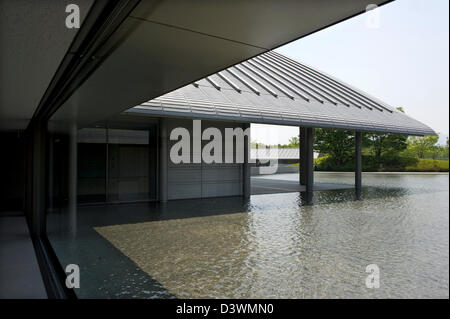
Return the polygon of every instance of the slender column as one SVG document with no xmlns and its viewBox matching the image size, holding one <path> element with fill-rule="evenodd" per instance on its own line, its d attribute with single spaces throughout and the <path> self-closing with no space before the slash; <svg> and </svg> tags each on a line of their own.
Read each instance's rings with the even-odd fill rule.
<svg viewBox="0 0 450 319">
<path fill-rule="evenodd" d="M 355 190 L 356 198 L 357 200 L 361 199 L 362 176 L 362 133 L 358 131 L 356 132 L 355 133 Z"/>
<path fill-rule="evenodd" d="M 105 144 L 105 154 L 106 152 L 105 161 L 105 201 L 108 202 L 109 202 L 109 184 L 110 186 L 109 179 L 109 164 L 110 166 L 109 157 L 109 123 L 107 123 L 105 130 L 106 143 Z"/>
<path fill-rule="evenodd" d="M 27 199 L 30 203 L 31 212 L 30 217 L 30 228 L 32 235 L 36 235 L 39 236 L 45 233 L 45 174 L 46 144 L 45 146 L 46 125 L 44 122 L 38 121 L 33 124 L 31 131 L 31 143 L 28 144 L 30 148 L 31 162 L 31 184 L 29 190 L 30 194 L 27 195 Z"/>
<path fill-rule="evenodd" d="M 305 151 L 306 155 L 305 162 L 306 191 L 307 199 L 306 198 L 307 203 L 311 203 L 312 199 L 314 180 L 314 170 L 313 172 L 314 164 L 313 162 L 314 158 L 313 148 L 314 136 L 314 128 L 306 128 L 306 136 Z"/>
<path fill-rule="evenodd" d="M 74 123 L 72 123 L 69 129 L 69 148 L 68 171 L 68 183 L 69 181 L 68 190 L 68 201 L 69 231 L 72 236 L 76 236 L 77 232 L 77 182 L 78 176 L 77 169 L 78 165 L 77 162 L 78 158 L 77 151 L 77 125 Z"/>
<path fill-rule="evenodd" d="M 245 131 L 250 128 L 250 123 L 244 123 L 242 129 L 243 127 L 244 133 L 244 153 L 243 174 L 243 197 L 245 198 L 249 198 L 251 193 L 251 183 L 250 170 L 249 159 L 250 153 L 249 155 L 250 149 L 249 145 L 250 143 L 250 131 L 248 131 L 248 134 L 245 134 Z"/>
<path fill-rule="evenodd" d="M 47 207 L 49 211 L 53 211 L 54 207 L 54 193 L 53 195 L 54 189 L 54 156 L 54 139 L 53 137 L 49 137 L 48 139 L 47 137 L 48 157 L 48 170 L 47 174 L 48 184 L 48 203 L 46 203 Z"/>
<path fill-rule="evenodd" d="M 299 179 L 300 185 L 306 185 L 306 162 L 305 164 L 306 156 L 306 147 L 305 149 L 306 143 L 306 128 L 304 127 L 299 127 L 299 175 Z"/>
<path fill-rule="evenodd" d="M 168 142 L 167 123 L 167 119 L 161 117 L 159 124 L 159 184 L 159 200 L 162 202 L 167 202 L 168 198 Z"/>
</svg>

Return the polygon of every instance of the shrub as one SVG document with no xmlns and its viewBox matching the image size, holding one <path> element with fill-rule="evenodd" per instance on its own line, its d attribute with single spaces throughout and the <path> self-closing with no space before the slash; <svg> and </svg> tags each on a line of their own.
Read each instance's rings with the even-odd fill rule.
<svg viewBox="0 0 450 319">
<path fill-rule="evenodd" d="M 330 156 L 326 156 L 319 158 L 315 159 L 316 166 L 316 170 L 321 171 L 353 171 L 354 169 L 354 160 L 351 158 L 345 162 L 340 165 L 335 164 L 337 161 Z"/>
<path fill-rule="evenodd" d="M 419 159 L 416 165 L 412 165 L 406 166 L 406 171 L 413 172 L 448 172 L 449 170 L 449 161 L 438 160 L 426 159 Z"/>
<path fill-rule="evenodd" d="M 363 171 L 370 172 L 401 172 L 405 171 L 410 172 L 449 172 L 449 161 L 426 159 L 419 159 L 409 154 L 403 154 L 400 156 L 395 156 L 383 155 L 381 163 L 372 155 L 363 155 L 362 157 Z M 354 171 L 355 164 L 354 162 L 354 158 L 352 158 L 341 165 L 335 165 L 336 161 L 328 155 L 320 158 L 315 159 L 316 169 L 318 171 Z M 291 166 L 298 166 L 298 163 L 290 165 Z"/>
</svg>

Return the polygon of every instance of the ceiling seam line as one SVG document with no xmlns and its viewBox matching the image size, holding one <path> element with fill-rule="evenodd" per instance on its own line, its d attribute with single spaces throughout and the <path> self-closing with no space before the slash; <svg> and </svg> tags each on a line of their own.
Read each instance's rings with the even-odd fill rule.
<svg viewBox="0 0 450 319">
<path fill-rule="evenodd" d="M 171 28 L 172 28 L 185 31 L 202 35 L 210 37 L 227 41 L 252 47 L 259 49 L 268 51 L 270 49 L 256 45 L 251 44 L 240 41 L 230 39 L 198 31 L 193 30 L 186 28 L 176 26 L 169 24 L 164 23 L 145 19 L 129 15 L 128 18 L 132 18 L 138 20 L 147 22 L 164 26 Z"/>
</svg>

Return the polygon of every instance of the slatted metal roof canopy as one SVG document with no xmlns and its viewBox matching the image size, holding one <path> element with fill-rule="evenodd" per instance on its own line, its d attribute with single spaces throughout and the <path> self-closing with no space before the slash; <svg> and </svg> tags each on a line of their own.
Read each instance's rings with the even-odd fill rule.
<svg viewBox="0 0 450 319">
<path fill-rule="evenodd" d="M 272 51 L 263 54 L 147 102 L 126 111 L 128 113 L 138 113 L 158 116 L 229 120 L 243 122 L 358 130 L 373 132 L 384 132 L 414 135 L 436 135 L 431 128 L 373 97 L 337 79 L 304 64 Z"/>
</svg>

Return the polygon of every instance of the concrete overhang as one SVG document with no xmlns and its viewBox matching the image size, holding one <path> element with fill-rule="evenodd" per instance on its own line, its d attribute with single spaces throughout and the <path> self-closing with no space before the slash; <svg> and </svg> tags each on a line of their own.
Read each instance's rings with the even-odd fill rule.
<svg viewBox="0 0 450 319">
<path fill-rule="evenodd" d="M 74 2 L 70 0 L 55 1 L 51 0 L 29 1 L 23 0 L 0 0 L 0 130 L 24 129 L 27 125 L 59 66 L 65 56 L 70 45 L 77 34 L 79 29 L 69 29 L 65 27 L 65 19 L 67 15 L 65 11 L 67 5 Z M 81 13 L 87 13 L 91 7 L 93 0 L 77 0 Z M 86 14 L 80 16 L 81 24 L 84 20 Z"/>
<path fill-rule="evenodd" d="M 97 65 L 71 92 L 51 119 L 55 123 L 70 123 L 82 127 L 109 117 L 225 68 L 364 12 L 368 3 L 360 0 L 249 1 L 208 1 L 200 0 L 184 1 L 180 0 L 152 1 L 143 0 L 138 2 L 112 34 L 91 54 Z M 73 38 L 74 31 L 66 28 L 63 24 L 65 1 L 60 1 L 56 7 L 53 1 L 6 1 L 1 1 L 3 10 L 7 4 L 6 16 L 17 15 L 15 19 L 9 18 L 2 20 L 1 98 L 0 123 L 6 123 L 13 128 L 23 128 L 31 117 L 50 82 L 54 73 Z M 34 21 L 24 32 L 8 33 L 29 18 L 21 14 L 21 10 L 27 10 Z M 22 43 L 7 49 L 8 54 L 4 55 L 4 44 Z M 81 12 L 89 10 L 90 1 L 86 1 Z M 381 5 L 390 1 L 370 1 L 375 4 Z M 53 33 L 60 34 L 64 40 L 54 38 Z M 5 72 L 4 65 L 14 65 Z M 22 69 L 19 73 L 13 75 L 15 69 Z M 4 87 L 7 81 L 14 82 Z M 51 14 L 45 14 L 50 7 Z"/>
</svg>

